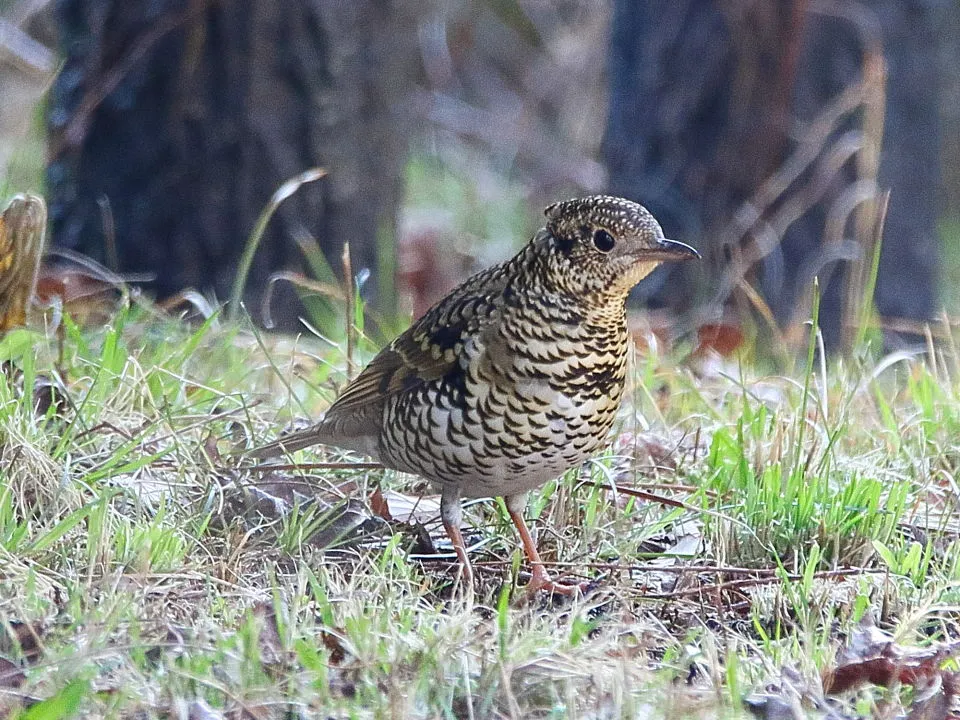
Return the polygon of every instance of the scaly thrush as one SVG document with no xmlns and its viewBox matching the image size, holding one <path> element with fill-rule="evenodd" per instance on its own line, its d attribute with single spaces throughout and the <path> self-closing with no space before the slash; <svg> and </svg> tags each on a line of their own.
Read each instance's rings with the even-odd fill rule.
<svg viewBox="0 0 960 720">
<path fill-rule="evenodd" d="M 528 491 L 578 465 L 606 443 L 624 392 L 628 339 L 625 304 L 629 291 L 662 262 L 700 257 L 693 247 L 665 238 L 657 220 L 640 204 L 612 196 L 594 196 L 556 203 L 545 209 L 547 223 L 513 259 L 478 273 L 456 288 L 382 351 L 346 388 L 317 425 L 251 451 L 254 457 L 265 457 L 322 443 L 356 451 L 374 458 L 387 467 L 422 476 L 441 487 L 441 518 L 463 567 L 465 582 L 472 582 L 472 572 L 461 530 L 460 497 L 504 496 L 532 569 L 529 591 L 576 592 L 580 586 L 551 581 L 522 515 Z"/>
</svg>

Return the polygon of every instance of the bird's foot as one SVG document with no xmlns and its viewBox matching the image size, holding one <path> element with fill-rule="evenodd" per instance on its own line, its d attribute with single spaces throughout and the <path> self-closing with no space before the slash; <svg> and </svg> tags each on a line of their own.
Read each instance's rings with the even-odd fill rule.
<svg viewBox="0 0 960 720">
<path fill-rule="evenodd" d="M 583 596 L 594 587 L 595 583 L 589 582 L 570 583 L 552 579 L 542 565 L 534 565 L 531 579 L 526 586 L 526 593 L 528 597 L 533 597 L 539 592 L 569 596 Z"/>
</svg>

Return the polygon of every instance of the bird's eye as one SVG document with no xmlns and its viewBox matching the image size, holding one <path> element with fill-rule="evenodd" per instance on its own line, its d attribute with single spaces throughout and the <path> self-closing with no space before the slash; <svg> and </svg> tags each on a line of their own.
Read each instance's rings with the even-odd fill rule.
<svg viewBox="0 0 960 720">
<path fill-rule="evenodd" d="M 602 252 L 606 253 L 611 251 L 614 247 L 615 243 L 615 239 L 610 233 L 603 229 L 596 229 L 593 234 L 593 243 L 596 248 Z"/>
</svg>

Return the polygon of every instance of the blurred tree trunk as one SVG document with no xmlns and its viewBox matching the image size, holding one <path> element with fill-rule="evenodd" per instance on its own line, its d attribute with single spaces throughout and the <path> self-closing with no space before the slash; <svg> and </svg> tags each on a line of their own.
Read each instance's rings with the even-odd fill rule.
<svg viewBox="0 0 960 720">
<path fill-rule="evenodd" d="M 885 130 L 879 169 L 878 187 L 892 190 L 875 299 L 881 315 L 920 320 L 932 319 L 937 309 L 937 191 L 939 180 L 938 87 L 935 30 L 941 0 L 883 0 L 854 4 L 793 0 L 775 3 L 716 0 L 708 2 L 660 0 L 639 4 L 615 0 L 610 53 L 611 105 L 604 151 L 610 170 L 611 191 L 646 202 L 669 234 L 707 250 L 713 262 L 697 268 L 680 268 L 653 289 L 653 302 L 688 310 L 692 299 L 730 305 L 734 300 L 723 288 L 722 276 L 747 245 L 769 248 L 746 279 L 763 294 L 781 324 L 800 321 L 814 274 L 822 277 L 821 324 L 829 346 L 839 344 L 848 264 L 862 259 L 849 239 L 855 224 L 852 218 L 836 244 L 827 239 L 828 217 L 846 202 L 844 195 L 858 178 L 856 147 L 863 147 L 861 107 L 843 113 L 817 148 L 818 157 L 766 206 L 757 206 L 757 191 L 809 137 L 814 121 L 849 88 L 860 82 L 870 46 L 880 40 L 887 67 Z M 738 226 L 749 231 L 730 233 Z"/>
<path fill-rule="evenodd" d="M 354 271 L 369 267 L 388 289 L 375 300 L 383 312 L 392 309 L 393 233 L 411 122 L 408 99 L 417 73 L 415 3 L 372 0 L 295 2 L 243 0 L 61 0 L 55 5 L 65 64 L 54 87 L 49 110 L 51 149 L 48 177 L 53 244 L 81 251 L 120 271 L 155 273 L 153 288 L 162 298 L 190 286 L 227 299 L 245 242 L 260 212 L 281 182 L 315 165 L 328 169 L 329 177 L 301 188 L 275 215 L 254 261 L 245 298 L 250 313 L 258 318 L 267 278 L 278 269 L 306 269 L 298 239 L 315 237 L 333 269 L 340 270 L 343 243 L 350 243 Z M 274 297 L 273 316 L 285 329 L 293 329 L 302 307 L 289 287 Z"/>
</svg>

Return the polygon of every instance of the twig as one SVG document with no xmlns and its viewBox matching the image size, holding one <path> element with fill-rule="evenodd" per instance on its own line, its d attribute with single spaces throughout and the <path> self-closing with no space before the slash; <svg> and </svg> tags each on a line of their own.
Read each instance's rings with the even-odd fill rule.
<svg viewBox="0 0 960 720">
<path fill-rule="evenodd" d="M 271 472 L 281 470 L 287 471 L 292 470 L 372 470 L 385 469 L 382 464 L 373 462 L 363 463 L 350 463 L 346 462 L 340 463 L 333 462 L 329 463 L 324 463 L 319 463 L 268 464 L 260 464 L 252 466 L 242 466 L 235 469 L 254 472 Z"/>
<path fill-rule="evenodd" d="M 689 565 L 659 566 L 652 564 L 642 564 L 636 565 L 616 563 L 599 563 L 568 561 L 543 561 L 544 566 L 559 569 L 568 567 L 627 572 L 660 572 L 680 575 L 688 573 L 711 573 L 718 574 L 763 576 L 759 579 L 771 578 L 782 579 L 783 575 L 778 575 L 778 568 L 752 568 L 737 566 Z M 873 569 L 849 567 L 816 572 L 814 577 L 823 577 L 832 574 L 850 574 L 884 572 L 879 569 Z M 476 566 L 502 566 L 511 564 L 511 560 L 498 560 L 494 561 L 477 561 Z M 788 574 L 785 579 L 792 581 L 802 580 L 802 574 Z"/>
<path fill-rule="evenodd" d="M 684 502 L 653 493 L 635 489 L 636 488 L 623 487 L 618 485 L 615 491 L 628 495 L 660 504 L 683 509 L 693 512 L 700 512 L 703 508 L 696 508 Z M 613 491 L 608 483 L 602 483 L 590 480 L 580 480 L 578 484 L 584 486 Z"/>
<path fill-rule="evenodd" d="M 772 575 L 761 578 L 749 578 L 693 588 L 688 588 L 667 593 L 645 594 L 643 598 L 657 600 L 671 600 L 706 593 L 713 593 L 786 581 L 793 582 L 800 580 L 803 576 L 797 575 Z M 844 577 L 854 575 L 877 574 L 883 574 L 889 571 L 883 569 L 849 568 L 815 572 L 813 575 L 813 579 L 820 579 Z"/>
</svg>

